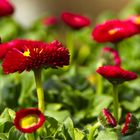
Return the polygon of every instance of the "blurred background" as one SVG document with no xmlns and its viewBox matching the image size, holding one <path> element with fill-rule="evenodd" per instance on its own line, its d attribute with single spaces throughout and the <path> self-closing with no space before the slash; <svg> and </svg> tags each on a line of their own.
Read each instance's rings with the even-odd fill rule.
<svg viewBox="0 0 140 140">
<path fill-rule="evenodd" d="M 132 0 L 92 0 L 51 0 L 11 0 L 14 5 L 15 5 L 16 9 L 16 11 L 13 16 L 18 22 L 26 27 L 30 26 L 33 21 L 37 19 L 41 16 L 47 13 L 49 15 L 60 15 L 62 11 L 69 11 L 82 14 L 89 16 L 93 21 L 97 16 L 105 11 L 111 11 L 115 14 L 120 12 L 121 9 L 129 4 Z M 133 0 L 134 1 L 136 0 Z"/>
</svg>

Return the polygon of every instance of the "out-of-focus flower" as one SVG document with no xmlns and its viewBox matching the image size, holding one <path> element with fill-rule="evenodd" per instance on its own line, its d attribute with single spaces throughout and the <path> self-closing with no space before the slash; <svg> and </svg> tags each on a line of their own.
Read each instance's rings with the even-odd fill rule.
<svg viewBox="0 0 140 140">
<path fill-rule="evenodd" d="M 98 120 L 101 124 L 102 126 L 107 127 L 116 127 L 117 123 L 115 119 L 111 113 L 110 113 L 108 109 L 103 109 L 99 115 Z"/>
<path fill-rule="evenodd" d="M 137 78 L 137 75 L 133 72 L 127 71 L 117 66 L 101 66 L 103 67 L 99 67 L 96 71 L 98 73 L 108 80 L 113 84 L 120 84 L 126 81 L 128 81 L 133 80 Z"/>
<path fill-rule="evenodd" d="M 131 23 L 133 22 L 125 21 L 123 21 L 119 20 L 115 19 L 117 20 L 109 20 L 103 23 L 98 25 L 93 29 L 92 34 L 93 39 L 97 41 L 98 42 L 114 42 L 112 43 L 118 42 L 124 39 L 134 35 L 138 33 L 138 30 L 135 25 Z"/>
<path fill-rule="evenodd" d="M 71 27 L 71 28 L 76 29 L 81 29 L 82 28 L 90 25 L 90 21 L 89 18 L 86 17 L 78 14 L 67 12 L 63 12 L 65 13 L 62 13 L 61 17 L 64 22 L 65 23 Z"/>
<path fill-rule="evenodd" d="M 42 126 L 45 121 L 45 117 L 41 112 L 41 111 L 36 108 L 29 108 L 27 109 L 18 110 L 20 111 L 16 112 L 16 116 L 14 120 L 14 124 L 17 129 L 24 133 L 31 133 L 35 131 Z"/>
<path fill-rule="evenodd" d="M 7 0 L 0 0 L 0 17 L 6 16 L 10 16 L 9 15 L 13 14 L 14 10 L 14 8 L 12 4 Z"/>
<path fill-rule="evenodd" d="M 108 47 L 104 47 L 102 51 L 102 56 L 105 63 L 105 64 L 102 65 L 109 65 L 112 64 L 110 65 L 120 66 L 121 65 L 121 61 L 118 51 L 112 48 Z"/>
<path fill-rule="evenodd" d="M 50 17 L 43 18 L 42 22 L 44 26 L 48 27 L 49 26 L 53 26 L 57 24 L 58 23 L 58 19 L 55 17 L 52 16 Z"/>
<path fill-rule="evenodd" d="M 121 131 L 123 135 L 127 135 L 135 133 L 137 130 L 138 124 L 138 120 L 137 119 L 133 114 L 129 113 L 126 115 L 126 118 L 125 123 Z"/>
<path fill-rule="evenodd" d="M 32 70 L 36 69 L 52 67 L 53 68 L 62 67 L 66 65 L 69 65 L 69 53 L 68 49 L 64 47 L 61 43 L 55 40 L 49 44 L 39 41 L 21 40 L 20 40 L 13 42 L 13 40 L 10 44 L 10 47 L 7 43 L 5 46 L 5 51 L 4 49 L 4 45 L 3 48 L 5 56 L 3 55 L 4 57 L 2 66 L 5 74 L 17 72 L 21 72 L 25 70 L 29 71 Z"/>
</svg>

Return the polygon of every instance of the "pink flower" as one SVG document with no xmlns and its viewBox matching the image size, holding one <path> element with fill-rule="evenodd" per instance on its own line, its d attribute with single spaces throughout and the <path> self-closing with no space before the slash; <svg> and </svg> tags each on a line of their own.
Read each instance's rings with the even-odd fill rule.
<svg viewBox="0 0 140 140">
<path fill-rule="evenodd" d="M 120 84 L 126 81 L 128 81 L 133 80 L 137 78 L 137 76 L 134 72 L 130 72 L 123 69 L 117 66 L 101 66 L 103 67 L 99 67 L 96 71 L 98 73 L 108 80 L 113 84 Z"/>
<path fill-rule="evenodd" d="M 0 17 L 7 16 L 13 14 L 14 10 L 14 8 L 11 3 L 7 0 L 0 0 Z"/>
<path fill-rule="evenodd" d="M 123 21 L 119 20 L 115 19 L 117 20 L 109 20 L 103 23 L 98 25 L 93 29 L 92 34 L 93 39 L 97 41 L 98 42 L 114 42 L 112 43 L 118 42 L 124 39 L 134 35 L 138 33 L 138 29 L 132 23 L 128 21 Z"/>
<path fill-rule="evenodd" d="M 102 55 L 103 55 L 104 59 L 107 59 L 108 61 L 106 63 L 108 64 L 109 63 L 111 62 L 112 63 L 112 61 L 113 61 L 113 65 L 115 65 L 115 66 L 120 66 L 121 65 L 121 60 L 118 51 L 116 51 L 115 49 L 109 47 L 105 47 L 103 49 Z M 111 57 L 111 58 L 113 58 L 113 60 L 110 60 L 110 59 L 108 60 L 108 56 L 109 58 Z M 109 62 L 108 62 L 109 61 Z"/>
<path fill-rule="evenodd" d="M 63 12 L 61 16 L 61 17 L 64 22 L 65 23 L 71 27 L 71 28 L 76 29 L 80 29 L 84 27 L 89 26 L 90 22 L 89 18 L 86 17 L 78 14 L 67 12 Z"/>
<path fill-rule="evenodd" d="M 45 121 L 45 117 L 41 112 L 41 111 L 36 108 L 30 108 L 26 109 L 23 109 L 17 112 L 16 111 L 16 116 L 14 120 L 14 124 L 17 129 L 24 133 L 30 133 L 34 132 L 39 128 L 42 126 Z"/>
</svg>

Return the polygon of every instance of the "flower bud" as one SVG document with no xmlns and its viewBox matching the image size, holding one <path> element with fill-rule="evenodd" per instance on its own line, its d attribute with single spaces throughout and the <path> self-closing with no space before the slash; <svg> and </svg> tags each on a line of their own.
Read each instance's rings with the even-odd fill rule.
<svg viewBox="0 0 140 140">
<path fill-rule="evenodd" d="M 125 125 L 124 123 L 124 125 L 121 132 L 123 135 L 127 135 L 135 133 L 137 130 L 138 124 L 138 120 L 137 119 L 133 114 L 129 113 L 126 115 Z"/>
<path fill-rule="evenodd" d="M 99 115 L 98 120 L 101 124 L 102 126 L 107 127 L 116 127 L 117 123 L 115 119 L 111 113 L 110 113 L 108 109 L 103 109 Z"/>
</svg>

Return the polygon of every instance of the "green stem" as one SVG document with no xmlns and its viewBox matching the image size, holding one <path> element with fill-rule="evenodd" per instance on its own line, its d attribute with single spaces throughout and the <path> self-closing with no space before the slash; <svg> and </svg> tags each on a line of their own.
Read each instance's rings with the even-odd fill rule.
<svg viewBox="0 0 140 140">
<path fill-rule="evenodd" d="M 88 139 L 86 140 L 94 140 L 94 137 L 93 136 L 97 128 L 99 128 L 100 124 L 98 121 L 96 124 L 94 124 L 90 130 L 88 137 Z"/>
<path fill-rule="evenodd" d="M 42 86 L 41 75 L 41 69 L 37 69 L 33 71 L 35 72 L 34 73 L 36 85 L 38 100 L 38 107 L 41 112 L 44 113 L 45 108 L 44 110 L 45 107 L 44 98 L 44 94 Z"/>
<path fill-rule="evenodd" d="M 103 92 L 103 80 L 102 82 L 103 79 L 101 75 L 97 74 L 97 86 L 96 93 L 97 95 L 101 95 Z"/>
<path fill-rule="evenodd" d="M 30 133 L 32 134 L 27 134 L 27 140 L 35 140 L 34 133 Z"/>
<path fill-rule="evenodd" d="M 118 85 L 117 84 L 113 84 L 113 95 L 114 109 L 114 116 L 117 122 L 118 122 Z"/>
</svg>

